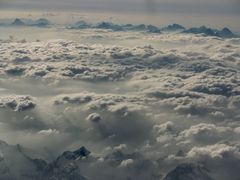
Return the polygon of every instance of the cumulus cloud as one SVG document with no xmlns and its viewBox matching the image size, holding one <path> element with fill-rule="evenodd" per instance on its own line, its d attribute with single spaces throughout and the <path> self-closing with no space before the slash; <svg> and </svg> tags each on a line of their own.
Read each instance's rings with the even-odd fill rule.
<svg viewBox="0 0 240 180">
<path fill-rule="evenodd" d="M 202 123 L 190 127 L 189 129 L 183 131 L 179 134 L 179 138 L 187 139 L 185 140 L 190 142 L 188 143 L 197 142 L 200 144 L 202 143 L 205 144 L 211 144 L 215 142 L 221 141 L 228 140 L 229 136 L 231 136 L 233 130 L 229 127 L 220 127 L 213 124 L 208 124 Z"/>
<path fill-rule="evenodd" d="M 215 144 L 213 145 L 202 147 L 194 147 L 187 153 L 187 157 L 191 159 L 195 159 L 196 160 L 204 163 L 209 167 L 216 170 L 211 173 L 217 178 L 215 179 L 226 179 L 228 175 L 225 174 L 232 174 L 235 180 L 239 178 L 239 173 L 236 171 L 239 167 L 239 163 L 236 163 L 239 161 L 240 155 L 239 147 L 238 146 L 223 144 Z"/>
<path fill-rule="evenodd" d="M 201 158 L 205 159 L 206 158 L 216 159 L 233 158 L 231 157 L 238 159 L 240 158 L 240 155 L 239 148 L 238 148 L 234 146 L 223 144 L 214 144 L 216 145 L 212 145 L 203 147 L 195 147 L 188 152 L 187 156 L 190 158 L 196 158 L 201 159 Z"/>
<path fill-rule="evenodd" d="M 42 130 L 38 132 L 38 134 L 43 135 L 48 135 L 46 136 L 55 135 L 59 134 L 59 131 L 55 129 L 50 129 L 46 130 Z"/>
<path fill-rule="evenodd" d="M 96 113 L 94 113 L 90 114 L 87 118 L 87 120 L 92 122 L 96 123 L 100 121 L 102 120 L 100 119 L 102 119 L 100 115 Z"/>
<path fill-rule="evenodd" d="M 36 104 L 33 100 L 34 99 L 30 96 L 16 96 L 15 95 L 11 96 L 1 97 L 0 102 L 0 107 L 3 108 L 9 108 L 15 111 L 22 111 L 29 110 L 35 108 Z"/>
<path fill-rule="evenodd" d="M 132 164 L 133 164 L 134 161 L 131 159 L 126 159 L 128 160 L 123 160 L 120 165 L 122 167 L 126 167 Z"/>
</svg>

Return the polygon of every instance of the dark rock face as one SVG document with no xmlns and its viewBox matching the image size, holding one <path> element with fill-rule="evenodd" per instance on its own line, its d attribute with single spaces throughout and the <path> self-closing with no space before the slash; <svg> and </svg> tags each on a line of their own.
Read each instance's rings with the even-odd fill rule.
<svg viewBox="0 0 240 180">
<path fill-rule="evenodd" d="M 92 24 L 89 24 L 86 22 L 82 20 L 80 21 L 79 21 L 74 24 L 67 27 L 67 28 L 72 29 L 85 29 L 93 27 L 90 25 Z"/>
<path fill-rule="evenodd" d="M 70 163 L 68 164 L 60 165 L 56 166 L 58 165 L 47 166 L 47 167 L 43 173 L 41 177 L 47 180 L 81 180 L 86 180 L 86 178 L 80 174 L 79 167 L 74 163 Z"/>
<path fill-rule="evenodd" d="M 83 146 L 84 147 L 82 147 L 79 149 L 73 152 L 76 156 L 85 157 L 89 156 L 91 152 L 89 151 Z"/>
<path fill-rule="evenodd" d="M 178 24 L 171 24 L 173 25 L 169 25 L 166 27 L 162 28 L 163 31 L 180 31 L 185 30 L 185 27 L 182 26 Z"/>
<path fill-rule="evenodd" d="M 122 27 L 118 25 L 108 22 L 102 22 L 98 24 L 97 24 L 95 28 L 102 29 L 110 29 L 116 31 L 122 30 Z"/>
<path fill-rule="evenodd" d="M 89 156 L 91 152 L 86 149 L 85 147 L 82 147 L 77 150 L 72 152 L 70 151 L 66 151 L 59 157 L 57 158 L 59 159 L 64 158 L 70 160 L 74 160 L 78 158 L 88 157 Z"/>
<path fill-rule="evenodd" d="M 205 27 L 207 26 L 202 26 L 198 28 L 193 27 L 195 28 L 191 28 L 184 31 L 184 33 L 200 34 L 203 34 L 209 36 L 218 36 L 218 33 L 216 32 L 217 31 L 210 28 Z"/>
<path fill-rule="evenodd" d="M 173 170 L 168 173 L 164 179 L 165 180 L 215 180 L 208 175 L 208 170 L 202 166 L 200 165 L 198 165 L 185 163 L 183 164 L 181 164 L 178 166 Z"/>
<path fill-rule="evenodd" d="M 84 147 L 82 147 L 77 150 L 72 152 L 70 151 L 66 151 L 54 161 L 51 163 L 45 166 L 44 170 L 42 172 L 42 177 L 43 177 L 50 180 L 53 179 L 72 180 L 83 180 L 87 179 L 85 177 L 81 175 L 80 169 L 78 165 L 78 161 L 82 161 L 80 160 L 86 157 L 87 159 L 91 152 Z"/>
<path fill-rule="evenodd" d="M 147 26 L 148 32 L 153 33 L 160 33 L 160 28 L 159 30 L 156 26 L 150 25 Z"/>
<path fill-rule="evenodd" d="M 122 27 L 127 30 L 131 30 L 142 31 L 146 30 L 146 25 L 142 24 L 138 25 L 129 24 L 125 24 L 127 25 L 123 25 Z"/>
</svg>

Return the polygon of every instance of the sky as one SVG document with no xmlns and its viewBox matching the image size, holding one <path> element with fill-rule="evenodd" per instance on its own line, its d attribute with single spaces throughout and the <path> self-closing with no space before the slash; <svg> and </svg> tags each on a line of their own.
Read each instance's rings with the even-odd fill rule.
<svg viewBox="0 0 240 180">
<path fill-rule="evenodd" d="M 126 0 L 67 0 L 69 1 L 61 0 L 0 0 L 0 9 L 6 10 L 10 9 L 15 10 L 41 10 L 45 11 L 49 10 L 54 11 L 78 11 L 97 12 L 101 12 L 107 14 L 117 14 L 119 17 L 123 14 L 133 15 L 126 18 L 129 19 L 135 17 L 140 14 L 139 19 L 142 19 L 141 15 L 151 16 L 150 21 L 148 18 L 147 21 L 153 22 L 153 21 L 160 24 L 162 22 L 167 23 L 167 22 L 171 23 L 175 22 L 184 24 L 189 26 L 198 24 L 201 25 L 211 25 L 215 27 L 220 27 L 227 26 L 231 28 L 236 32 L 240 32 L 240 0 L 130 0 L 132 1 Z"/>
<path fill-rule="evenodd" d="M 42 1 L 36 0 L 1 0 L 0 4 L 2 8 L 29 8 L 40 9 L 38 8 L 56 9 L 60 8 L 67 9 L 80 9 L 84 8 L 98 10 L 117 10 L 126 11 L 124 10 L 140 11 L 144 10 L 155 11 L 153 10 L 160 11 L 189 12 L 198 12 L 219 13 L 236 14 L 240 15 L 239 4 L 240 0 L 179 0 L 133 0 L 129 1 L 125 0 L 70 0 L 66 1 L 62 0 L 40 0 Z"/>
</svg>

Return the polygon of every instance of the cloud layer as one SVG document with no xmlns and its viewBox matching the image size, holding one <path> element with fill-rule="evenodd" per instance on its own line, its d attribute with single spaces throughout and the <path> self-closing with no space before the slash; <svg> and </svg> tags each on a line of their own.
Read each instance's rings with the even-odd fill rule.
<svg viewBox="0 0 240 180">
<path fill-rule="evenodd" d="M 169 180 L 180 171 L 186 171 L 185 177 L 192 177 L 197 174 L 199 178 L 224 180 L 233 174 L 236 180 L 240 177 L 239 170 L 240 153 L 238 140 L 240 136 L 239 124 L 240 92 L 240 42 L 239 38 L 231 39 L 224 39 L 217 37 L 205 37 L 201 35 L 176 33 L 151 34 L 140 32 L 115 32 L 107 30 L 98 30 L 88 29 L 71 31 L 66 29 L 67 33 L 77 37 L 75 33 L 85 33 L 80 42 L 67 39 L 61 39 L 30 41 L 20 41 L 13 38 L 0 40 L 0 135 L 4 141 L 14 144 L 21 144 L 34 150 L 45 162 L 33 158 L 36 154 L 28 151 L 24 153 L 17 147 L 0 142 L 0 172 L 8 172 L 2 177 L 21 176 L 18 165 L 12 171 L 9 164 L 14 164 L 18 158 L 27 165 L 23 169 L 24 173 L 30 166 L 35 177 L 36 168 L 40 168 L 45 177 L 56 178 L 65 173 L 83 179 L 165 179 Z M 88 150 L 78 148 L 84 145 Z M 11 158 L 12 154 L 16 154 L 15 158 Z M 96 40 L 97 35 L 101 40 Z"/>
</svg>

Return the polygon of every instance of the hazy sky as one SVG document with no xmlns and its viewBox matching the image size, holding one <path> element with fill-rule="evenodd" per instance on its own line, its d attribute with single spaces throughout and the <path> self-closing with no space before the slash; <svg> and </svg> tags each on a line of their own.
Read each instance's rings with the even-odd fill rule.
<svg viewBox="0 0 240 180">
<path fill-rule="evenodd" d="M 66 1 L 64 0 L 0 0 L 0 8 L 32 8 L 63 9 L 72 9 L 70 8 L 79 9 L 86 8 L 96 10 L 120 10 L 124 11 L 128 10 L 137 11 L 145 10 L 154 11 L 154 10 L 158 11 L 181 12 L 192 12 L 217 13 L 236 14 L 240 14 L 239 5 L 240 0 L 130 0 L 71 0 Z"/>
<path fill-rule="evenodd" d="M 171 23 L 174 21 L 178 23 L 183 23 L 191 25 L 194 24 L 202 24 L 211 25 L 219 27 L 225 26 L 229 26 L 236 31 L 240 33 L 240 0 L 66 0 L 0 0 L 0 9 L 17 9 L 32 10 L 36 9 L 45 11 L 50 10 L 64 10 L 68 11 L 75 10 L 91 12 L 103 12 L 105 13 L 110 12 L 114 12 L 117 14 L 123 14 L 130 13 L 134 14 L 149 15 L 154 15 L 155 22 L 157 18 L 161 19 L 165 18 L 165 21 Z M 127 19 L 131 18 L 132 16 L 128 18 Z"/>
</svg>

